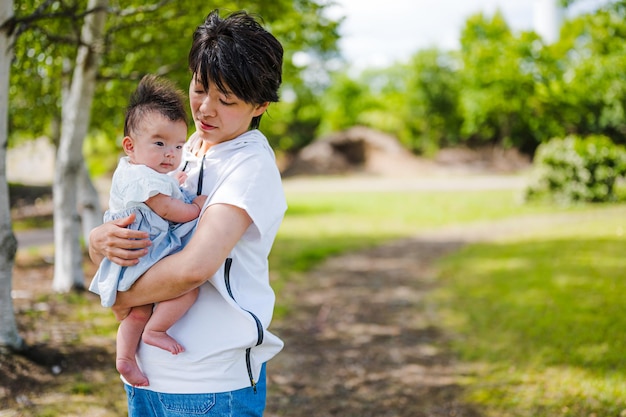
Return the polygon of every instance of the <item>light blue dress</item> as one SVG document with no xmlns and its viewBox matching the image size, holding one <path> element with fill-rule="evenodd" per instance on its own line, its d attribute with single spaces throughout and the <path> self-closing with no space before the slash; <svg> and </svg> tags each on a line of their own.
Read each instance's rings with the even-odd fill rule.
<svg viewBox="0 0 626 417">
<path fill-rule="evenodd" d="M 127 291 L 139 277 L 158 261 L 166 256 L 177 252 L 189 241 L 198 219 L 184 223 L 172 223 L 162 218 L 148 207 L 144 202 L 153 196 L 159 193 L 189 202 L 193 199 L 194 195 L 187 195 L 182 192 L 176 179 L 166 174 L 159 173 L 144 165 L 136 165 L 129 162 L 127 157 L 122 157 L 112 179 L 109 207 L 104 216 L 104 222 L 127 217 L 132 213 L 136 213 L 136 220 L 127 228 L 148 232 L 152 243 L 148 250 L 148 254 L 140 258 L 138 264 L 130 267 L 122 267 L 105 258 L 101 263 L 89 287 L 90 291 L 100 295 L 102 305 L 109 308 L 115 303 L 117 291 Z"/>
</svg>

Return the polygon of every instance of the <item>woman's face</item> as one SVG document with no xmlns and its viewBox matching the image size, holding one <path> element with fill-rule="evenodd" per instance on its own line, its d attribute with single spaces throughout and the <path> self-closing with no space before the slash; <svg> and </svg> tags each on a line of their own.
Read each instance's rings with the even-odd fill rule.
<svg viewBox="0 0 626 417">
<path fill-rule="evenodd" d="M 194 76 L 191 81 L 189 91 L 190 104 L 192 115 L 196 129 L 196 134 L 204 141 L 213 145 L 231 140 L 247 131 L 253 118 L 262 114 L 266 109 L 269 103 L 265 103 L 261 105 L 247 103 L 231 93 L 223 93 L 211 82 L 207 92 L 199 79 Z"/>
</svg>

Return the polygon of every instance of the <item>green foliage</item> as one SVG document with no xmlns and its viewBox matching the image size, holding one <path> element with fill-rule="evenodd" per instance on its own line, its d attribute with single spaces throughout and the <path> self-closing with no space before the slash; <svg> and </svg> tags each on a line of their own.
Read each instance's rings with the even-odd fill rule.
<svg viewBox="0 0 626 417">
<path fill-rule="evenodd" d="M 583 138 L 576 136 L 569 136 L 564 139 L 554 139 L 540 146 L 537 151 L 534 162 L 534 176 L 532 184 L 526 190 L 527 199 L 550 198 L 562 203 L 587 202 L 607 202 L 615 199 L 615 188 L 616 180 L 626 175 L 626 148 L 615 144 L 608 138 L 604 136 L 590 136 Z"/>
<path fill-rule="evenodd" d="M 86 138 L 84 143 L 83 152 L 88 163 L 88 167 L 91 177 L 97 177 L 111 173 L 111 169 L 116 167 L 118 160 L 123 154 L 119 145 L 118 141 L 111 141 L 107 135 L 97 132 Z"/>
<path fill-rule="evenodd" d="M 485 408 L 485 415 L 502 417 L 601 416 L 619 416 L 626 408 L 624 378 L 626 341 L 620 329 L 626 325 L 626 285 L 622 272 L 626 267 L 624 231 L 626 227 L 626 207 L 622 205 L 591 211 L 550 227 L 538 225 L 524 227 L 525 234 L 502 242 L 472 245 L 441 261 L 438 275 L 441 285 L 435 300 L 443 312 L 443 321 L 456 335 L 453 345 L 469 371 L 466 386 L 467 398 Z"/>
<path fill-rule="evenodd" d="M 626 4 L 622 1 L 610 2 L 597 11 L 564 22 L 559 41 L 548 45 L 534 32 L 514 33 L 499 12 L 491 16 L 479 14 L 470 17 L 463 26 L 460 51 L 423 50 L 388 68 L 368 70 L 354 76 L 343 66 L 336 47 L 341 19 L 331 21 L 324 12 L 331 3 L 312 0 L 286 1 L 221 0 L 210 4 L 197 0 L 112 2 L 107 23 L 107 34 L 90 125 L 92 134 L 103 133 L 112 144 L 119 138 L 125 104 L 138 79 L 147 72 L 165 74 L 186 91 L 189 77 L 185 62 L 192 31 L 211 8 L 218 7 L 224 13 L 242 8 L 259 15 L 285 46 L 284 77 L 281 102 L 271 106 L 261 126 L 275 149 L 293 153 L 320 136 L 360 124 L 395 135 L 410 151 L 430 155 L 443 146 L 493 144 L 519 148 L 529 154 L 555 136 L 602 134 L 616 143 L 626 143 L 626 18 Z M 57 138 L 62 105 L 62 91 L 68 84 L 87 0 L 64 1 L 16 0 L 16 15 L 24 24 L 20 28 L 10 86 L 10 128 L 12 140 L 46 134 Z"/>
<path fill-rule="evenodd" d="M 353 80 L 346 72 L 338 72 L 332 76 L 330 85 L 323 95 L 321 102 L 324 112 L 324 116 L 319 131 L 320 135 L 347 129 L 353 126 L 361 124 L 370 124 L 365 121 L 367 113 L 381 107 L 381 103 L 375 98 L 371 90 L 371 82 Z"/>
<path fill-rule="evenodd" d="M 470 143 L 490 143 L 516 147 L 531 155 L 539 143 L 546 138 L 545 133 L 550 129 L 562 132 L 550 122 L 557 110 L 550 105 L 555 98 L 545 94 L 546 84 L 561 79 L 548 48 L 535 33 L 525 31 L 515 37 L 500 14 L 496 13 L 490 20 L 480 15 L 468 20 L 462 35 L 462 55 L 463 67 L 459 75 L 463 81 L 459 102 L 462 121 L 461 136 Z"/>
<path fill-rule="evenodd" d="M 591 15 L 586 15 L 564 24 L 561 40 L 551 50 L 561 71 L 555 71 L 555 75 L 561 78 L 552 82 L 552 104 L 550 112 L 552 118 L 563 126 L 566 131 L 555 136 L 563 136 L 568 133 L 589 134 L 605 134 L 618 143 L 626 143 L 624 135 L 626 128 L 626 85 L 623 74 L 626 70 L 626 19 L 626 10 L 610 7 Z"/>
<path fill-rule="evenodd" d="M 321 120 L 321 110 L 319 104 L 315 99 L 311 90 L 306 88 L 302 88 L 298 95 L 291 100 L 282 101 L 271 105 L 266 115 L 263 116 L 261 123 L 261 128 L 268 137 L 273 146 L 281 151 L 288 152 L 293 152 L 298 150 L 309 144 L 312 140 L 315 132 Z"/>
<path fill-rule="evenodd" d="M 14 59 L 10 75 L 9 98 L 9 133 L 12 141 L 19 137 L 35 137 L 48 134 L 53 140 L 58 140 L 58 127 L 61 117 L 62 89 L 68 87 L 70 68 L 67 67 L 75 60 L 77 49 L 75 45 L 82 20 L 72 18 L 71 12 L 65 13 L 61 10 L 62 5 L 58 2 L 54 2 L 50 5 L 48 13 L 37 13 L 33 12 L 42 4 L 37 0 L 14 1 L 16 18 L 25 19 L 36 16 L 33 20 L 18 27 L 20 33 L 14 45 Z"/>
<path fill-rule="evenodd" d="M 404 130 L 400 135 L 403 142 L 409 145 L 409 149 L 421 154 L 430 154 L 442 147 L 459 144 L 459 133 L 462 121 L 459 111 L 459 98 L 462 90 L 456 72 L 458 58 L 456 54 L 442 52 L 435 49 L 430 49 L 417 53 L 412 59 L 408 66 L 406 86 L 407 95 L 406 100 L 407 104 L 405 118 Z"/>
<path fill-rule="evenodd" d="M 312 92 L 325 86 L 324 81 L 314 82 L 310 80 L 324 80 L 327 70 L 324 63 L 337 55 L 338 21 L 328 19 L 325 14 L 326 3 L 319 4 L 313 0 L 230 0 L 213 1 L 209 4 L 199 0 L 162 1 L 158 0 L 121 2 L 112 0 L 107 19 L 105 41 L 91 117 L 90 132 L 95 135 L 102 134 L 113 144 L 118 140 L 123 126 L 124 108 L 139 79 L 146 73 L 157 73 L 172 79 L 184 91 L 188 89 L 189 77 L 186 60 L 193 31 L 213 8 L 219 8 L 223 14 L 242 9 L 257 15 L 282 43 L 285 49 L 283 87 L 284 96 L 292 96 L 298 110 L 294 113 L 276 111 L 283 116 L 276 128 L 270 123 L 264 123 L 264 130 L 272 143 L 278 146 L 281 138 L 291 138 L 284 143 L 297 144 L 311 139 L 318 124 L 321 113 Z M 17 0 L 15 4 L 20 33 L 15 45 L 15 61 L 11 72 L 10 93 L 10 131 L 12 137 L 47 134 L 54 138 L 58 137 L 58 126 L 61 116 L 63 90 L 68 87 L 87 0 L 65 1 Z M 306 54 L 310 59 L 310 64 L 305 67 L 295 65 L 293 56 L 297 53 Z"/>
<path fill-rule="evenodd" d="M 565 22 L 559 40 L 553 44 L 547 44 L 534 32 L 513 33 L 500 12 L 490 16 L 479 14 L 469 17 L 462 31 L 461 50 L 452 52 L 433 49 L 416 52 L 408 62 L 396 64 L 388 68 L 365 72 L 356 76 L 340 75 L 322 97 L 326 114 L 319 133 L 346 128 L 358 123 L 393 134 L 415 153 L 430 154 L 442 147 L 461 143 L 469 145 L 495 144 L 507 147 L 516 147 L 529 155 L 533 154 L 538 146 L 554 137 L 564 137 L 570 134 L 603 134 L 616 143 L 626 143 L 626 35 L 626 6 L 623 1 L 609 3 L 597 11 Z"/>
</svg>

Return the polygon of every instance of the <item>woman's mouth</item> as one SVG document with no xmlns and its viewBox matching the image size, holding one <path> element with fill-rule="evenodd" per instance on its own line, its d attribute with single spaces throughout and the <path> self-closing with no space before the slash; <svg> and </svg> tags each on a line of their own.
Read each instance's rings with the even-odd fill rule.
<svg viewBox="0 0 626 417">
<path fill-rule="evenodd" d="M 212 130 L 216 128 L 215 126 L 204 122 L 202 120 L 198 120 L 198 124 L 199 123 L 201 129 L 207 131 Z"/>
</svg>

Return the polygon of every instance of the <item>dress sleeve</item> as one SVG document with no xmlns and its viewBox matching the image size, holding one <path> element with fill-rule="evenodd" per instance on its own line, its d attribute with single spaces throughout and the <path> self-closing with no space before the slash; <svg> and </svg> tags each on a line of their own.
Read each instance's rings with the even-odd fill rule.
<svg viewBox="0 0 626 417">
<path fill-rule="evenodd" d="M 126 186 L 123 192 L 124 207 L 129 208 L 141 203 L 158 194 L 162 194 L 178 198 L 182 196 L 176 180 L 172 177 L 166 174 L 161 174 L 145 166 L 137 165 L 129 172 L 135 180 L 126 182 Z"/>
</svg>

